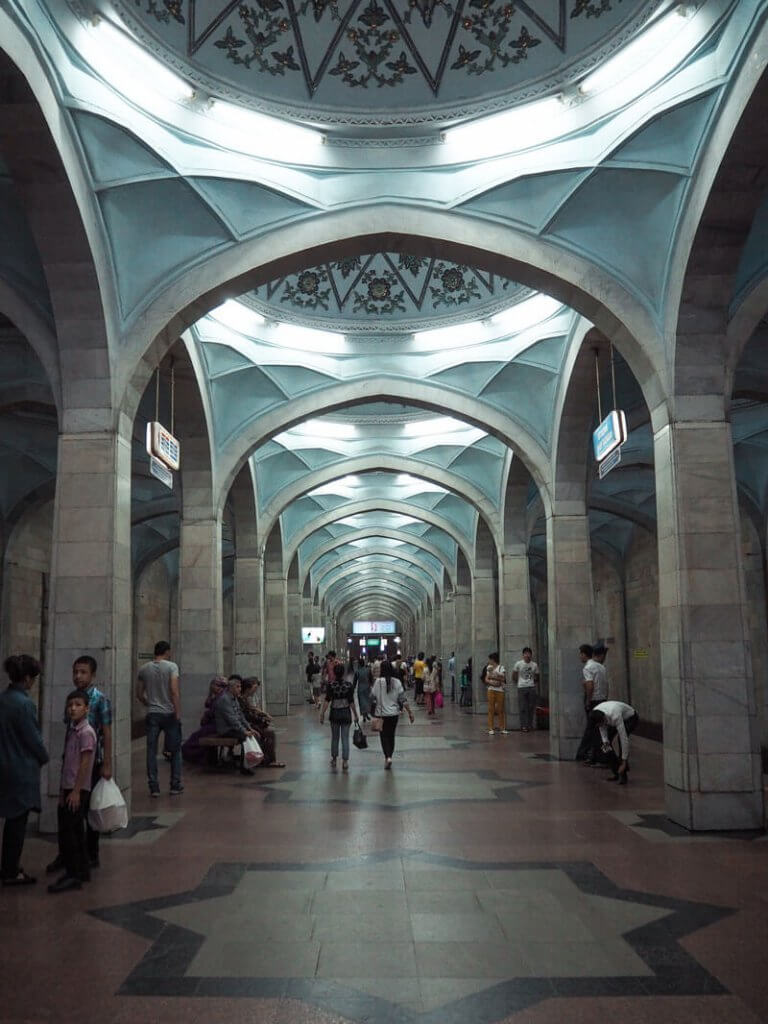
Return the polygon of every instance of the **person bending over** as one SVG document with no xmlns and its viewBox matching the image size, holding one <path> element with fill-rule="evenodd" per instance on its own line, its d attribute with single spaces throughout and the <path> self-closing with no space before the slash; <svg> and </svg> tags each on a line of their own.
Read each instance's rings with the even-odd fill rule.
<svg viewBox="0 0 768 1024">
<path fill-rule="evenodd" d="M 633 706 L 620 701 L 604 701 L 590 711 L 590 721 L 599 732 L 602 740 L 602 750 L 607 756 L 613 772 L 612 779 L 622 785 L 627 784 L 629 768 L 629 736 L 636 728 L 639 718 Z M 618 735 L 620 750 L 620 759 L 616 754 L 613 745 L 613 738 Z"/>
</svg>

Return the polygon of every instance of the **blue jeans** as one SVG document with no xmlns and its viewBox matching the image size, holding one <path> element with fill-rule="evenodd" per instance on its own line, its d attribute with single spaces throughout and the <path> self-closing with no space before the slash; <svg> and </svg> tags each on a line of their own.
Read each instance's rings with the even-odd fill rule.
<svg viewBox="0 0 768 1024">
<path fill-rule="evenodd" d="M 181 772 L 182 760 L 181 747 L 182 733 L 180 720 L 173 714 L 149 713 L 146 717 L 146 755 L 148 784 L 150 792 L 159 792 L 159 788 L 157 765 L 157 745 L 160 732 L 164 733 L 164 747 L 172 755 L 170 764 L 171 768 L 171 789 L 181 788 Z"/>
<path fill-rule="evenodd" d="M 331 753 L 332 758 L 337 758 L 339 746 L 339 739 L 341 736 L 342 754 L 342 759 L 348 762 L 350 751 L 350 723 L 332 722 L 330 722 L 332 734 Z"/>
</svg>

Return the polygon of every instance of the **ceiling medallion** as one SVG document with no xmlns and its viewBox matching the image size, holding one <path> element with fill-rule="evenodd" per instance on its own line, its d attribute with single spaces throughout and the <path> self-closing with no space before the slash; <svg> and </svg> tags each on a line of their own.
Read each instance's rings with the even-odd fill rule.
<svg viewBox="0 0 768 1024">
<path fill-rule="evenodd" d="M 115 7 L 152 50 L 171 48 L 175 57 L 190 60 L 189 79 L 202 83 L 218 81 L 212 92 L 291 117 L 317 118 L 324 122 L 379 125 L 452 120 L 540 95 L 609 55 L 634 34 L 661 0 L 240 0 L 114 0 Z"/>
</svg>

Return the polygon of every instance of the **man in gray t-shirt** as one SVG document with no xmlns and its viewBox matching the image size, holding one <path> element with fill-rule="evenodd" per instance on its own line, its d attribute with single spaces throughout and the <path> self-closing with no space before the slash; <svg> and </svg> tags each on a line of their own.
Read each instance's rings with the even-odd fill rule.
<svg viewBox="0 0 768 1024">
<path fill-rule="evenodd" d="M 155 646 L 153 660 L 142 666 L 138 674 L 137 698 L 146 708 L 147 772 L 150 795 L 157 798 L 160 794 L 157 770 L 157 745 L 160 732 L 164 733 L 164 749 L 171 754 L 171 795 L 180 795 L 183 791 L 181 780 L 181 725 L 178 666 L 170 659 L 170 645 L 165 641 L 159 641 Z"/>
</svg>

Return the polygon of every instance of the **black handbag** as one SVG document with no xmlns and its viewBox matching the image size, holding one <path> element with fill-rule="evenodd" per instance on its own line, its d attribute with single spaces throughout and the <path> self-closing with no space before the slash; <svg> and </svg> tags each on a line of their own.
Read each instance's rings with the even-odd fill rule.
<svg viewBox="0 0 768 1024">
<path fill-rule="evenodd" d="M 360 725 L 356 724 L 353 734 L 352 740 L 355 747 L 359 749 L 367 749 L 368 745 L 367 738 Z"/>
</svg>

